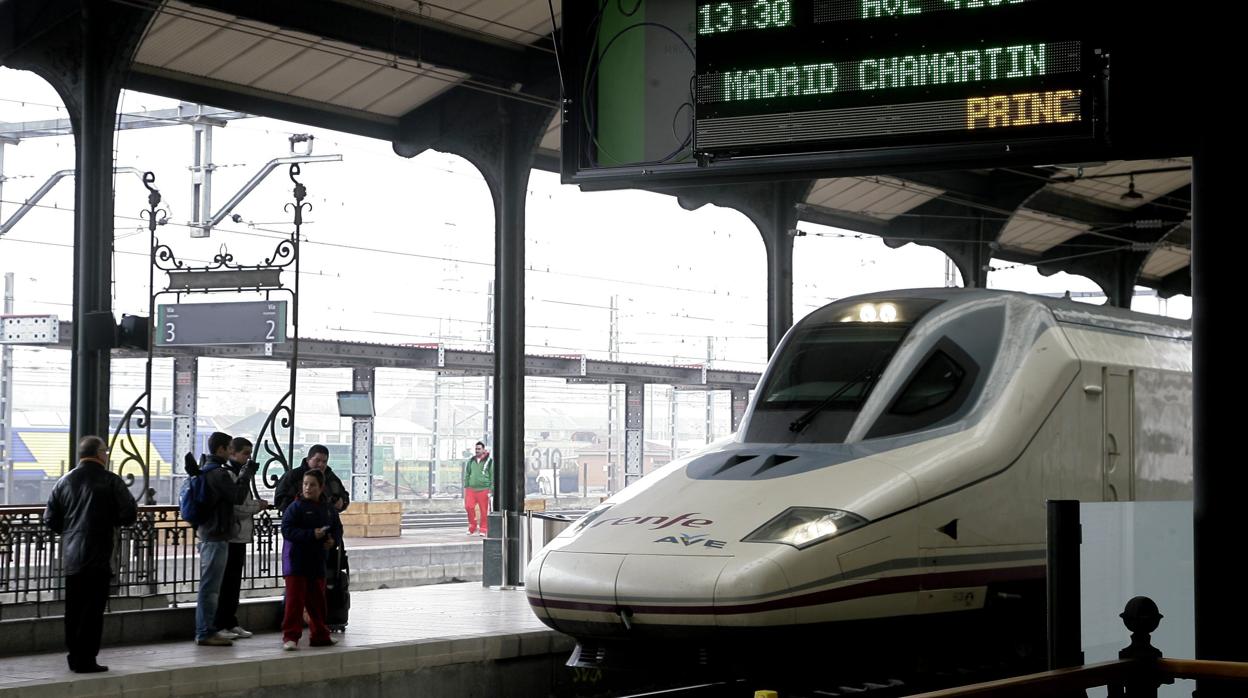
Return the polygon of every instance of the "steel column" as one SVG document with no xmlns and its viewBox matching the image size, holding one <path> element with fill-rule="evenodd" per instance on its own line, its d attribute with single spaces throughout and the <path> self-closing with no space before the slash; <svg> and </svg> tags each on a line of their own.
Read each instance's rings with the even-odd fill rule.
<svg viewBox="0 0 1248 698">
<path fill-rule="evenodd" d="M 176 356 L 174 360 L 173 405 L 173 444 L 170 501 L 176 502 L 180 484 L 182 468 L 181 461 L 183 454 L 190 453 L 196 456 L 197 417 L 198 357 L 190 356 Z"/>
<path fill-rule="evenodd" d="M 109 433 L 110 352 L 113 341 L 107 334 L 113 327 L 111 289 L 113 220 L 112 159 L 115 115 L 120 92 L 117 76 L 122 69 L 111 44 L 114 40 L 104 19 L 109 12 L 108 6 L 84 1 L 81 6 L 82 57 L 80 95 L 75 122 L 76 151 L 73 340 L 73 363 L 71 398 L 71 425 L 72 443 L 89 434 L 105 436 Z"/>
<path fill-rule="evenodd" d="M 732 389 L 731 392 L 731 410 L 732 430 L 734 433 L 740 429 L 741 422 L 744 416 L 748 403 L 749 394 L 747 390 Z"/>
<path fill-rule="evenodd" d="M 1081 533 L 1079 502 L 1075 500 L 1048 500 L 1047 505 L 1047 547 L 1046 570 L 1048 655 L 1048 670 L 1054 670 L 1083 665 L 1083 656 L 1080 629 L 1080 555 Z"/>
<path fill-rule="evenodd" d="M 643 474 L 644 452 L 644 419 L 645 413 L 644 384 L 629 382 L 626 386 L 625 407 L 625 450 L 624 467 L 626 487 L 640 479 Z"/>
<path fill-rule="evenodd" d="M 669 412 L 670 432 L 671 441 L 670 446 L 671 451 L 669 460 L 673 461 L 678 458 L 678 400 L 677 402 L 678 392 L 673 385 L 670 392 L 670 408 Z"/>
<path fill-rule="evenodd" d="M 13 485 L 13 447 L 14 435 L 12 426 L 13 418 L 13 348 L 5 344 L 0 350 L 0 466 L 4 471 L 4 482 L 5 486 L 3 504 L 14 504 L 12 495 Z M 4 277 L 4 288 L 3 311 L 5 315 L 12 314 L 14 305 L 14 272 L 5 272 Z M 0 160 L 0 178 L 2 178 L 2 160 Z M 4 147 L 0 143 L 0 153 Z"/>
<path fill-rule="evenodd" d="M 352 417 L 351 501 L 370 501 L 372 497 L 371 479 L 372 469 L 374 416 L 360 417 Z M 353 367 L 353 390 L 357 392 L 367 392 L 371 403 L 374 398 L 375 369 L 370 367 Z"/>
<path fill-rule="evenodd" d="M 773 185 L 770 215 L 766 225 L 759 225 L 765 245 L 767 256 L 768 320 L 768 355 L 773 354 L 781 339 L 793 323 L 792 299 L 793 241 L 792 231 L 796 225 L 797 215 L 795 205 L 788 190 L 779 184 Z"/>
<path fill-rule="evenodd" d="M 1236 217 L 1238 175 L 1232 154 L 1221 138 L 1206 133 L 1207 139 L 1194 158 L 1192 259 L 1193 347 L 1194 586 L 1196 658 L 1205 660 L 1248 661 L 1248 613 L 1243 602 L 1243 583 L 1231 551 L 1242 549 L 1242 496 L 1248 485 L 1248 472 L 1237 461 L 1241 426 L 1238 411 L 1219 404 L 1216 393 L 1233 394 L 1244 380 L 1238 366 L 1237 343 L 1225 341 L 1240 314 L 1235 294 L 1227 292 L 1245 246 L 1227 227 Z M 1242 688 L 1201 680 L 1196 695 L 1202 698 L 1242 695 Z"/>
<path fill-rule="evenodd" d="M 525 322 L 525 203 L 532 145 L 518 135 L 517 105 L 503 102 L 500 106 L 502 123 L 496 215 L 495 260 L 495 336 L 494 407 L 495 419 L 494 460 L 495 464 L 494 493 L 495 509 L 511 521 L 500 530 L 507 535 L 501 544 L 505 547 L 501 558 L 506 563 L 501 576 L 502 586 L 511 586 L 521 579 L 522 555 L 520 516 L 524 502 L 524 409 L 525 395 L 524 372 Z"/>
</svg>

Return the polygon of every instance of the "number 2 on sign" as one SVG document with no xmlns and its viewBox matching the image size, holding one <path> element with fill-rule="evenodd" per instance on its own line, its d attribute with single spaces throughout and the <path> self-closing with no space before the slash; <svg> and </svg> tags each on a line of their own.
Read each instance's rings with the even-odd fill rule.
<svg viewBox="0 0 1248 698">
<path fill-rule="evenodd" d="M 267 320 L 265 321 L 268 326 L 268 330 L 266 334 L 266 340 L 272 340 L 276 339 L 275 332 L 276 326 L 275 321 L 271 320 Z"/>
</svg>

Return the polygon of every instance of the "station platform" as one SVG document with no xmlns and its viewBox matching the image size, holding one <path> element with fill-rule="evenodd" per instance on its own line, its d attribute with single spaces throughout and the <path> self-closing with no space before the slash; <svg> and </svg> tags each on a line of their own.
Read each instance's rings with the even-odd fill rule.
<svg viewBox="0 0 1248 698">
<path fill-rule="evenodd" d="M 353 592 L 349 626 L 335 647 L 309 648 L 306 630 L 298 651 L 283 651 L 280 633 L 261 633 L 228 647 L 199 647 L 189 639 L 181 642 L 104 647 L 97 661 L 110 667 L 110 672 L 83 676 L 67 670 L 64 651 L 0 658 L 0 698 L 88 698 L 92 697 L 161 698 L 177 696 L 251 696 L 316 698 L 320 696 L 549 696 L 556 667 L 562 666 L 575 642 L 541 624 L 531 612 L 523 590 L 496 591 L 473 582 Z"/>
<path fill-rule="evenodd" d="M 402 537 L 345 539 L 351 566 L 351 587 L 354 594 L 373 590 L 480 581 L 482 577 L 482 538 L 466 536 L 462 530 L 405 531 Z M 194 621 L 194 594 L 180 593 L 176 605 L 167 590 L 147 596 L 111 598 L 104 626 L 104 644 L 116 644 L 125 638 L 132 643 L 157 643 L 181 638 Z M 0 597 L 0 658 L 57 650 L 63 646 L 62 624 L 63 602 L 47 601 L 40 605 L 16 603 L 8 604 Z M 259 589 L 244 589 L 243 598 L 250 602 L 240 609 L 240 618 L 248 628 L 253 625 L 263 629 L 275 629 L 282 592 L 281 579 L 275 579 Z M 194 569 L 196 564 L 192 559 L 188 564 Z"/>
</svg>

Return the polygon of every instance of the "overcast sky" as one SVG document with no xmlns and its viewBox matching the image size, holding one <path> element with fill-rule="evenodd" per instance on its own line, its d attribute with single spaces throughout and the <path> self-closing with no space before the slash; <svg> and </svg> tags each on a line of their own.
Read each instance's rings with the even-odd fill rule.
<svg viewBox="0 0 1248 698">
<path fill-rule="evenodd" d="M 213 209 L 221 207 L 266 161 L 289 154 L 289 134 L 313 133 L 316 154 L 342 154 L 343 162 L 306 164 L 302 177 L 314 207 L 305 222 L 301 287 L 301 335 L 307 337 L 389 343 L 428 343 L 484 349 L 493 263 L 493 211 L 486 185 L 472 165 L 457 156 L 431 151 L 409 160 L 394 155 L 389 143 L 270 119 L 236 120 L 214 131 Z M 756 229 L 741 213 L 712 206 L 685 212 L 672 197 L 635 191 L 585 193 L 560 183 L 557 175 L 534 170 L 530 181 L 527 217 L 526 339 L 530 353 L 607 355 L 612 297 L 618 300 L 621 359 L 659 363 L 705 362 L 711 337 L 714 365 L 760 371 L 766 362 L 766 273 L 764 248 Z M 181 126 L 124 131 L 116 138 L 116 164 L 155 172 L 171 222 L 157 233 L 185 261 L 203 264 L 224 244 L 240 263 L 259 263 L 290 230 L 290 182 L 284 170 L 276 171 L 235 210 L 243 222 L 228 221 L 205 240 L 190 240 L 192 128 Z M 795 240 L 794 320 L 831 300 L 863 292 L 944 284 L 946 256 L 935 249 L 910 245 L 892 251 L 877 239 L 801 222 L 808 235 Z M 0 242 L 0 272 L 16 272 L 16 312 L 71 315 L 73 184 L 66 178 Z M 147 233 L 137 214 L 146 207 L 146 193 L 137 177 L 122 174 L 116 181 L 115 313 L 147 313 Z M 7 217 L 57 170 L 73 168 L 72 137 L 34 138 L 6 147 L 0 219 Z M 0 121 L 17 122 L 66 117 L 55 91 L 32 73 L 0 69 Z M 68 404 L 68 352 L 19 350 L 18 407 L 37 397 Z M 1089 279 L 1063 274 L 1043 278 L 1033 268 L 996 261 L 989 286 L 1031 292 L 1100 291 Z M 1190 298 L 1181 297 L 1162 304 L 1152 297 L 1136 299 L 1135 309 L 1189 318 Z M 134 112 L 175 106 L 177 101 L 125 92 L 120 110 Z M 552 401 L 591 399 L 600 388 L 550 386 Z M 280 365 L 253 365 L 248 375 L 274 389 L 283 381 Z M 119 380 L 128 384 L 141 378 L 141 367 L 114 364 Z M 338 373 L 322 381 L 325 392 L 345 388 Z M 54 389 L 36 391 L 39 380 Z"/>
</svg>

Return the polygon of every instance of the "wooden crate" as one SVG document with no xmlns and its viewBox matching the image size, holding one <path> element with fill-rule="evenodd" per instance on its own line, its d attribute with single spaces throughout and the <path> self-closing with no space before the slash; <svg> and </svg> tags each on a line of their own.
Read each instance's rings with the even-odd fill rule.
<svg viewBox="0 0 1248 698">
<path fill-rule="evenodd" d="M 401 515 L 402 511 L 402 502 L 393 501 L 369 502 L 365 502 L 367 512 L 370 514 L 397 514 Z"/>
<path fill-rule="evenodd" d="M 392 525 L 373 525 L 371 524 L 366 527 L 366 532 L 365 537 L 371 538 L 380 537 L 399 537 L 401 534 L 401 528 L 400 524 L 396 523 Z"/>
</svg>

